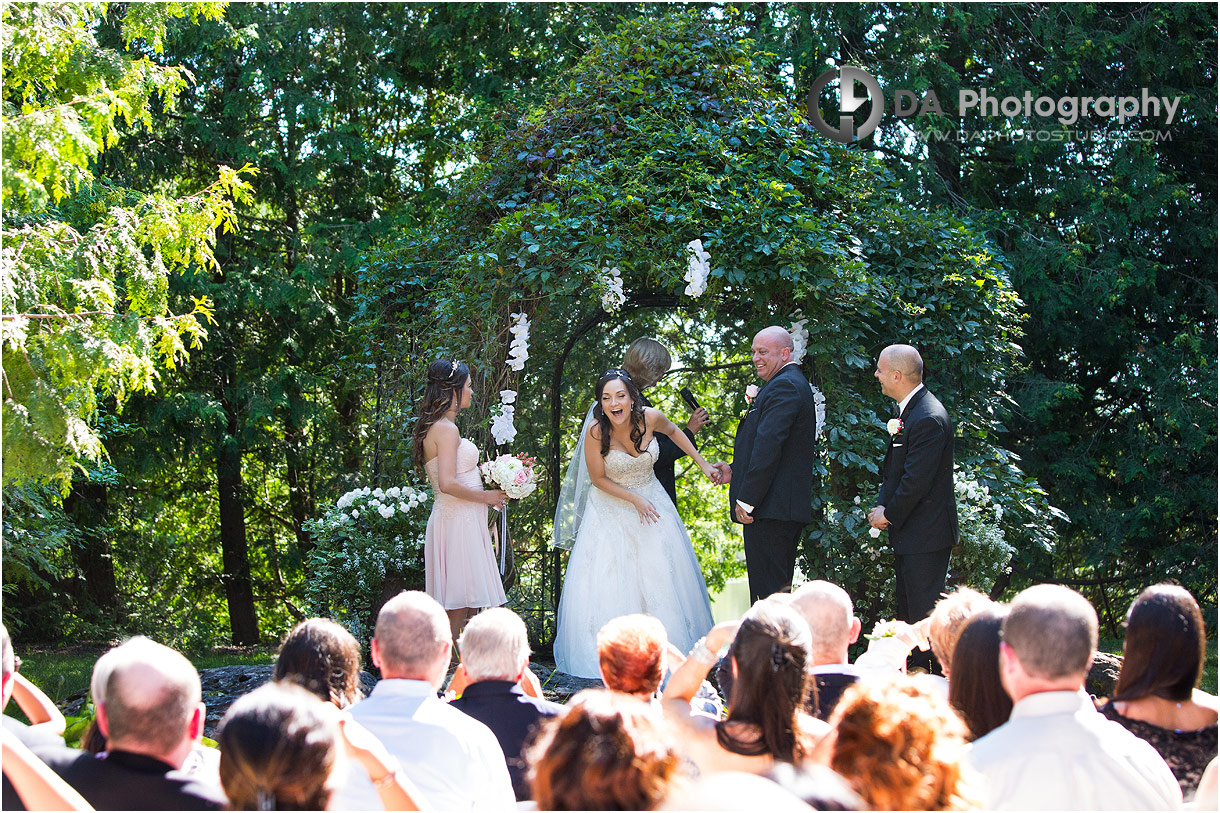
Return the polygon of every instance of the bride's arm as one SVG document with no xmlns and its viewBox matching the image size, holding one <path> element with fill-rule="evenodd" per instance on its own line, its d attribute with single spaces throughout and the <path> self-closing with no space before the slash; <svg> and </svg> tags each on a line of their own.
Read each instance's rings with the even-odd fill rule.
<svg viewBox="0 0 1220 813">
<path fill-rule="evenodd" d="M 655 434 L 659 433 L 667 436 L 674 442 L 677 447 L 694 460 L 704 474 L 713 482 L 717 482 L 716 469 L 701 456 L 691 441 L 681 429 L 671 421 L 659 410 L 650 407 L 645 409 L 646 427 Z"/>
<path fill-rule="evenodd" d="M 598 429 L 597 423 L 591 423 L 587 432 L 584 449 L 586 467 L 592 484 L 608 494 L 631 503 L 637 510 L 642 522 L 656 522 L 660 515 L 650 501 L 615 482 L 607 476 L 603 457 L 601 453 L 601 442 L 596 433 Z"/>
<path fill-rule="evenodd" d="M 508 497 L 503 491 L 478 489 L 465 486 L 456 479 L 457 455 L 461 439 L 457 426 L 447 422 L 438 422 L 428 429 L 427 438 L 435 442 L 437 451 L 438 487 L 442 493 L 465 500 L 494 506 L 503 504 Z"/>
</svg>

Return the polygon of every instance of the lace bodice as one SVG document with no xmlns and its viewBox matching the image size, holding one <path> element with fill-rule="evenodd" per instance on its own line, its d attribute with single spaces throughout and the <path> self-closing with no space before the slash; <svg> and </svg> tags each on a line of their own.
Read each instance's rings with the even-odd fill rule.
<svg viewBox="0 0 1220 813">
<path fill-rule="evenodd" d="M 645 451 L 638 456 L 634 457 L 626 452 L 615 449 L 609 450 L 604 458 L 606 475 L 616 483 L 628 488 L 640 488 L 654 478 L 653 468 L 659 456 L 659 444 L 655 434 Z"/>
</svg>

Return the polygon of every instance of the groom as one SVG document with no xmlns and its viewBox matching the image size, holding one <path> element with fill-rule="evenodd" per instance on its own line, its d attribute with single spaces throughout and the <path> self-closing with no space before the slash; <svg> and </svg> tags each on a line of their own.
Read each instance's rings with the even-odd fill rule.
<svg viewBox="0 0 1220 813">
<path fill-rule="evenodd" d="M 794 346 L 790 334 L 782 327 L 770 326 L 757 333 L 752 344 L 752 362 L 763 384 L 736 432 L 732 464 L 716 463 L 721 482 L 730 484 L 729 499 L 734 521 L 742 524 L 751 602 L 791 587 L 797 550 L 803 529 L 811 520 L 810 504 L 816 419 L 812 389 L 792 357 Z"/>
</svg>

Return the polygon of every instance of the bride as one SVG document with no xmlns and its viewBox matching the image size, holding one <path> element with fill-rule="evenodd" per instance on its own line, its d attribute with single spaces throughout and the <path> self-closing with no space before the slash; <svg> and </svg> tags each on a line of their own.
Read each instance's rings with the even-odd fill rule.
<svg viewBox="0 0 1220 813">
<path fill-rule="evenodd" d="M 652 469 L 659 455 L 657 434 L 665 435 L 694 460 L 711 482 L 719 482 L 717 471 L 699 454 L 685 434 L 657 409 L 643 406 L 639 390 L 625 369 L 610 369 L 597 380 L 592 417 L 582 430 L 583 468 L 575 458 L 567 480 L 586 473 L 590 488 L 586 499 L 581 488 L 566 482 L 556 519 L 556 543 L 563 548 L 574 530 L 574 538 L 558 612 L 558 629 L 554 649 L 558 670 L 587 679 L 600 677 L 596 637 L 603 624 L 616 617 L 641 612 L 661 619 L 672 643 L 686 652 L 713 624 L 705 582 L 686 529 Z"/>
</svg>

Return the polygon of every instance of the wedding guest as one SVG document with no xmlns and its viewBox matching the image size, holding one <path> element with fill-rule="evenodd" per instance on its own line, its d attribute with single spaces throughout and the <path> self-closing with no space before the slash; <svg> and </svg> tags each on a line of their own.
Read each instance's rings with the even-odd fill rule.
<svg viewBox="0 0 1220 813">
<path fill-rule="evenodd" d="M 36 756 L 18 737 L 13 731 L 6 727 L 0 730 L 0 760 L 2 762 L 6 796 L 9 792 L 16 803 L 13 807 L 6 798 L 3 810 L 56 810 L 89 811 L 93 809 L 86 800 Z"/>
<path fill-rule="evenodd" d="M 1113 698 L 1099 707 L 1102 714 L 1153 745 L 1169 765 L 1187 799 L 1194 794 L 1204 770 L 1217 753 L 1217 698 L 1198 689 L 1206 653 L 1206 635 L 1203 615 L 1193 596 L 1182 587 L 1166 584 L 1148 587 L 1134 600 L 1127 615 L 1123 660 Z"/>
<path fill-rule="evenodd" d="M 672 364 L 672 358 L 668 349 L 654 339 L 642 337 L 633 341 L 624 355 L 622 365 L 634 380 L 642 395 L 668 372 Z M 659 447 L 659 456 L 654 466 L 656 476 L 673 503 L 677 506 L 675 468 L 676 462 L 687 455 L 674 442 L 661 433 L 657 436 Z M 697 432 L 711 420 L 707 411 L 700 406 L 692 412 L 683 431 L 693 445 Z M 643 406 L 654 406 L 644 396 Z"/>
<path fill-rule="evenodd" d="M 830 753 L 829 765 L 851 783 L 872 810 L 958 810 L 978 808 L 977 778 L 965 762 L 967 729 L 945 701 L 910 679 L 900 678 L 890 681 L 861 682 L 847 689 L 831 718 L 832 735 L 825 741 Z"/>
<path fill-rule="evenodd" d="M 290 680 L 297 683 L 320 698 L 344 709 L 363 699 L 359 678 L 361 663 L 361 648 L 355 638 L 339 624 L 327 618 L 311 618 L 300 622 L 286 635 L 280 646 L 273 676 L 276 681 Z"/>
<path fill-rule="evenodd" d="M 503 751 L 491 729 L 436 697 L 449 667 L 451 642 L 448 620 L 441 605 L 422 591 L 405 591 L 390 599 L 379 611 L 371 646 L 371 658 L 383 676 L 368 697 L 352 706 L 349 714 L 384 744 L 388 751 L 400 761 L 404 773 L 420 789 L 422 803 L 438 809 L 513 808 L 515 798 Z M 337 809 L 358 810 L 375 809 L 379 801 L 371 783 L 357 771 L 349 771 L 348 780 L 335 796 Z"/>
<path fill-rule="evenodd" d="M 663 721 L 656 721 L 643 703 L 630 695 L 597 689 L 580 691 L 569 703 L 565 714 L 546 721 L 529 753 L 531 791 L 539 810 L 652 810 L 673 790 L 682 762 Z"/>
<path fill-rule="evenodd" d="M 414 431 L 412 449 L 415 466 L 425 473 L 435 496 L 424 537 L 425 591 L 442 605 L 446 612 L 454 644 L 466 622 L 481 608 L 504 605 L 506 598 L 493 553 L 488 520 L 488 506 L 503 508 L 508 497 L 501 489 L 484 489 L 478 466 L 479 450 L 472 441 L 462 438 L 455 423 L 460 411 L 471 405 L 473 394 L 468 367 L 455 359 L 439 359 L 428 366 L 426 387 Z"/>
<path fill-rule="evenodd" d="M 867 803 L 852 788 L 851 784 L 841 775 L 829 767 L 809 759 L 798 766 L 778 762 L 765 777 L 794 795 L 814 810 L 825 811 L 857 811 L 869 809 Z"/>
<path fill-rule="evenodd" d="M 969 738 L 974 741 L 1004 724 L 1011 715 L 1013 704 L 1002 683 L 999 665 L 1002 622 L 1007 613 L 1007 606 L 998 605 L 981 610 L 968 620 L 961 632 L 954 649 L 951 662 L 960 666 L 949 682 L 949 701 L 969 728 Z"/>
<path fill-rule="evenodd" d="M 491 608 L 478 614 L 468 623 L 459 640 L 464 686 L 460 686 L 460 696 L 451 702 L 452 706 L 488 726 L 496 737 L 504 753 L 517 801 L 530 799 L 523 752 L 525 746 L 541 722 L 564 712 L 563 706 L 543 698 L 537 679 L 529 669 L 530 652 L 525 624 L 517 614 L 506 608 Z M 459 681 L 456 674 L 450 689 Z"/>
<path fill-rule="evenodd" d="M 293 683 L 269 683 L 237 699 L 221 721 L 218 737 L 221 781 L 232 810 L 327 810 L 335 788 L 335 769 L 344 753 L 351 755 L 365 769 L 378 791 L 380 804 L 387 810 L 418 810 L 417 791 L 401 772 L 396 761 L 374 737 L 349 718 L 342 716 L 335 706 Z"/>
<path fill-rule="evenodd" d="M 135 637 L 108 652 L 105 690 L 96 706 L 99 729 L 108 742 L 104 758 L 74 749 L 40 750 L 38 755 L 98 810 L 196 810 L 221 809 L 226 801 L 219 785 L 185 774 L 181 770 L 203 733 L 205 712 L 198 673 L 186 658 L 174 650 L 143 637 Z"/>
<path fill-rule="evenodd" d="M 957 640 L 968 620 L 981 610 L 994 605 L 990 598 L 971 588 L 962 586 L 944 596 L 935 604 L 927 621 L 927 634 L 933 654 L 940 664 L 943 677 L 951 682 L 952 658 Z"/>
<path fill-rule="evenodd" d="M 1000 677 L 1015 706 L 1008 721 L 971 745 L 970 760 L 984 777 L 987 809 L 1059 809 L 1063 810 L 1178 809 L 1182 803 L 1181 789 L 1169 768 L 1153 747 L 1097 712 L 1083 687 L 1097 642 L 1097 615 L 1085 597 L 1064 586 L 1043 584 L 1029 588 L 1017 594 L 1001 627 Z"/>
<path fill-rule="evenodd" d="M 692 650 L 686 661 L 673 673 L 663 694 L 666 715 L 677 727 L 686 753 L 704 774 L 720 771 L 740 771 L 763 774 L 777 762 L 798 762 L 804 759 L 818 739 L 829 731 L 828 725 L 803 711 L 810 678 L 806 668 L 810 658 L 808 625 L 794 609 L 776 600 L 758 601 L 739 622 L 720 622 Z M 718 721 L 690 711 L 690 702 L 707 671 L 717 663 L 719 649 L 729 643 L 728 670 L 735 677 L 727 701 L 727 719 Z"/>
<path fill-rule="evenodd" d="M 664 715 L 660 697 L 660 690 L 666 674 L 676 670 L 685 660 L 685 656 L 669 641 L 663 624 L 658 618 L 644 614 L 630 614 L 612 619 L 603 626 L 597 637 L 597 647 L 603 684 L 609 689 L 633 695 L 647 703 L 657 716 Z M 692 709 L 719 718 L 723 710 L 720 696 L 709 682 L 703 681 L 691 702 Z"/>
<path fill-rule="evenodd" d="M 19 675 L 20 659 L 16 657 L 7 629 L 0 623 L 0 709 L 6 708 L 9 700 L 13 699 L 32 724 L 27 725 L 8 715 L 3 715 L 3 728 L 16 742 L 28 749 L 63 748 L 64 717 L 47 696 Z M 9 772 L 5 772 L 3 779 L 2 806 L 5 810 L 25 810 L 21 798 L 9 780 Z M 31 769 L 29 776 L 34 776 L 38 769 Z"/>
<path fill-rule="evenodd" d="M 658 809 L 678 811 L 734 811 L 778 813 L 807 813 L 811 806 L 799 797 L 798 790 L 809 790 L 806 786 L 794 789 L 781 782 L 749 773 L 726 771 L 699 777 L 690 782 L 681 782 Z M 820 808 L 815 809 L 864 809 L 835 807 Z M 791 767 L 780 763 L 776 768 Z M 848 787 L 847 793 L 855 797 Z"/>
</svg>

